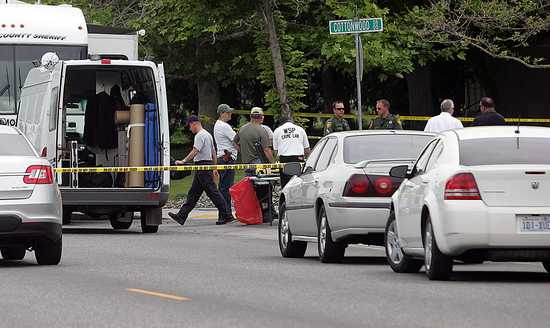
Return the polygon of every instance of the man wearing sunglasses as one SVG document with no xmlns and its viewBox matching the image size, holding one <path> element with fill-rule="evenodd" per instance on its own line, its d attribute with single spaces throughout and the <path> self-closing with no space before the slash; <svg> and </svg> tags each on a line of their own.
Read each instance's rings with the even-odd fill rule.
<svg viewBox="0 0 550 328">
<path fill-rule="evenodd" d="M 344 105 L 342 101 L 335 101 L 332 105 L 333 112 L 335 116 L 327 120 L 325 124 L 324 135 L 327 135 L 333 132 L 347 131 L 351 130 L 349 124 L 343 116 L 344 116 L 345 109 Z"/>
<path fill-rule="evenodd" d="M 394 115 L 389 112 L 390 108 L 390 102 L 385 99 L 381 99 L 376 102 L 376 110 L 378 115 L 375 119 L 370 122 L 368 129 L 378 129 L 397 130 L 401 130 L 403 129 L 400 121 L 398 117 Z"/>
</svg>

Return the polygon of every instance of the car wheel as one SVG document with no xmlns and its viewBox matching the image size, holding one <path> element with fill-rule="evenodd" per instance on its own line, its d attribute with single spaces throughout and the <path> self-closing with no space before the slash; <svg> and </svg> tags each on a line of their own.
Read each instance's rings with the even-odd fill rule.
<svg viewBox="0 0 550 328">
<path fill-rule="evenodd" d="M 111 225 L 115 230 L 125 230 L 130 228 L 132 224 L 133 214 L 133 212 L 129 212 L 120 214 L 122 213 L 111 214 L 109 217 Z M 131 214 L 132 218 L 128 221 L 127 217 L 126 220 L 122 221 L 120 219 L 121 216 L 126 216 Z"/>
<path fill-rule="evenodd" d="M 48 239 L 40 240 L 37 244 L 35 248 L 35 256 L 37 261 L 39 265 L 56 265 L 60 262 L 61 258 L 62 250 L 62 240 L 61 238 L 57 241 L 52 241 Z"/>
<path fill-rule="evenodd" d="M 22 260 L 26 254 L 26 250 L 24 246 L 13 246 L 11 247 L 4 247 L 0 249 L 1 254 L 4 260 Z"/>
<path fill-rule="evenodd" d="M 286 211 L 286 206 L 285 202 L 281 202 L 279 209 L 278 236 L 279 248 L 282 256 L 286 258 L 300 258 L 304 256 L 307 249 L 307 242 L 303 241 L 292 241 L 292 234 L 290 230 L 288 219 Z"/>
<path fill-rule="evenodd" d="M 63 208 L 62 220 L 62 224 L 64 225 L 68 225 L 71 223 L 72 215 L 72 211 L 69 210 L 65 208 Z"/>
<path fill-rule="evenodd" d="M 384 241 L 386 253 L 387 261 L 394 272 L 401 273 L 415 273 L 419 271 L 423 265 L 423 261 L 415 259 L 403 253 L 399 240 L 397 226 L 395 218 L 395 213 L 391 210 L 385 230 L 385 236 Z"/>
<path fill-rule="evenodd" d="M 321 262 L 326 263 L 337 263 L 342 261 L 344 257 L 345 251 L 345 245 L 341 243 L 335 242 L 332 240 L 331 231 L 326 212 L 326 211 L 323 205 L 319 210 L 319 214 L 318 239 L 318 248 L 319 258 Z"/>
<path fill-rule="evenodd" d="M 154 224 L 147 224 L 147 222 L 162 222 L 162 209 L 159 207 L 150 207 L 152 208 L 147 208 L 141 211 L 140 218 L 141 216 L 141 227 L 143 233 L 157 233 L 160 225 Z"/>
<path fill-rule="evenodd" d="M 543 261 L 542 264 L 543 266 L 547 272 L 548 273 L 550 273 L 550 261 Z"/>
<path fill-rule="evenodd" d="M 453 268 L 453 260 L 451 257 L 444 254 L 439 250 L 433 231 L 431 222 L 428 216 L 424 231 L 424 241 L 425 259 L 424 263 L 427 276 L 431 280 L 448 280 Z"/>
</svg>

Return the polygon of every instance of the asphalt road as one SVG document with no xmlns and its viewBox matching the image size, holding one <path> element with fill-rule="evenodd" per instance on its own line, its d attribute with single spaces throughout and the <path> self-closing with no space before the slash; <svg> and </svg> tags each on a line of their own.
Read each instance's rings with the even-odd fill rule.
<svg viewBox="0 0 550 328">
<path fill-rule="evenodd" d="M 0 261 L 0 327 L 339 327 L 548 327 L 550 323 L 550 278 L 538 263 L 492 263 L 480 265 L 457 265 L 451 282 L 429 282 L 424 274 L 396 274 L 387 266 L 381 248 L 349 247 L 344 264 L 320 264 L 316 257 L 316 245 L 310 244 L 306 259 L 283 259 L 278 252 L 275 227 L 268 226 L 214 225 L 215 213 L 196 212 L 193 220 L 183 227 L 169 221 L 156 234 L 146 235 L 140 233 L 138 221 L 128 231 L 114 232 L 105 221 L 74 220 L 74 224 L 64 228 L 64 253 L 60 266 L 38 267 L 31 252 L 20 262 Z"/>
</svg>

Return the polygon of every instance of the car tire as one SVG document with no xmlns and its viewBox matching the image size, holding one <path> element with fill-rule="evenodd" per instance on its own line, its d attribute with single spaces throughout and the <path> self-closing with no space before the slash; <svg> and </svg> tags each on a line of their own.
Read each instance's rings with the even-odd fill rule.
<svg viewBox="0 0 550 328">
<path fill-rule="evenodd" d="M 35 255 L 38 265 L 58 265 L 61 259 L 62 249 L 62 240 L 61 238 L 57 241 L 53 241 L 46 239 L 38 241 L 35 247 Z"/>
<path fill-rule="evenodd" d="M 282 201 L 279 207 L 278 236 L 279 248 L 282 256 L 286 258 L 301 258 L 304 256 L 307 249 L 307 242 L 303 241 L 296 241 L 292 240 L 292 235 L 288 221 L 285 201 Z"/>
<path fill-rule="evenodd" d="M 428 217 L 425 225 L 424 234 L 424 241 L 425 259 L 424 263 L 427 276 L 431 280 L 448 280 L 453 268 L 453 261 L 452 257 L 446 255 L 441 252 L 438 247 L 435 236 L 433 232 L 432 225 L 430 218 Z"/>
<path fill-rule="evenodd" d="M 548 273 L 550 273 L 550 261 L 543 261 L 542 264 L 544 268 L 547 272 Z"/>
<path fill-rule="evenodd" d="M 8 260 L 21 260 L 25 257 L 26 251 L 26 250 L 24 246 L 14 246 L 10 247 L 6 247 L 0 248 L 1 256 L 2 254 L 3 259 Z"/>
<path fill-rule="evenodd" d="M 387 262 L 394 272 L 401 273 L 417 273 L 424 264 L 422 260 L 415 259 L 405 254 L 404 253 L 400 244 L 394 210 L 392 210 L 387 222 L 385 231 L 384 240 Z"/>
<path fill-rule="evenodd" d="M 141 221 L 141 228 L 143 233 L 158 233 L 159 226 L 155 224 L 147 224 L 148 219 L 150 221 L 151 217 L 155 217 L 151 220 L 157 222 L 162 222 L 162 208 L 158 207 L 149 207 L 151 208 L 146 208 L 142 210 L 140 215 Z"/>
<path fill-rule="evenodd" d="M 342 261 L 344 257 L 345 251 L 345 244 L 340 243 L 333 241 L 331 234 L 331 230 L 325 208 L 322 205 L 319 210 L 318 219 L 318 250 L 319 258 L 322 263 L 338 263 Z"/>
<path fill-rule="evenodd" d="M 65 208 L 63 208 L 62 220 L 62 224 L 64 225 L 68 225 L 71 224 L 72 216 L 72 211 L 69 210 Z"/>
<path fill-rule="evenodd" d="M 133 212 L 129 212 L 127 213 L 121 213 L 111 214 L 109 217 L 111 225 L 115 230 L 125 230 L 130 228 L 132 224 L 132 220 L 128 221 L 121 221 L 120 218 L 122 216 L 131 215 L 133 220 Z"/>
</svg>

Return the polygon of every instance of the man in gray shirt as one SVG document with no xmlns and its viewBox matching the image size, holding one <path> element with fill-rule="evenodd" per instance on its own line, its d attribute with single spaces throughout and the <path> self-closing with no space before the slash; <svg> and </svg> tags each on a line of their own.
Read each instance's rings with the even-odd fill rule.
<svg viewBox="0 0 550 328">
<path fill-rule="evenodd" d="M 189 214 L 193 209 L 204 191 L 214 204 L 219 212 L 219 216 L 223 220 L 218 220 L 215 224 L 224 224 L 234 220 L 230 209 L 227 208 L 227 205 L 222 195 L 219 191 L 214 181 L 214 176 L 218 176 L 217 170 L 210 171 L 207 170 L 203 171 L 196 171 L 186 201 L 177 213 L 167 213 L 171 218 L 183 226 Z M 189 161 L 193 160 L 195 165 L 209 165 L 216 164 L 216 153 L 212 136 L 203 128 L 198 116 L 192 115 L 187 120 L 190 129 L 195 135 L 193 148 L 185 158 L 181 161 L 176 161 L 175 165 L 181 165 Z"/>
</svg>

